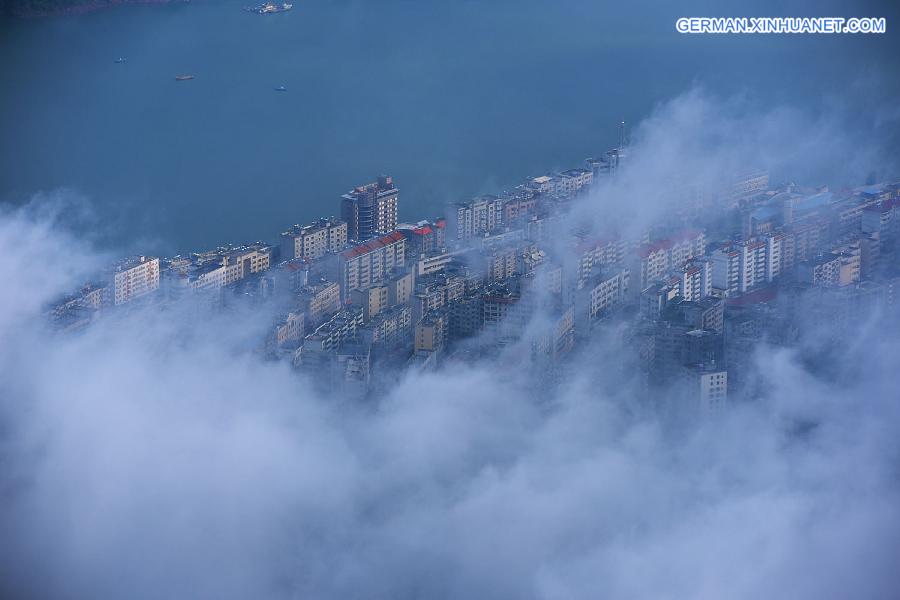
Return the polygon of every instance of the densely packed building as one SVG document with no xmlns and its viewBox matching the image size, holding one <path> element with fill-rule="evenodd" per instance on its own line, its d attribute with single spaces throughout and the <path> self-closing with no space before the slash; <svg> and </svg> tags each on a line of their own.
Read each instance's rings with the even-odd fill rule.
<svg viewBox="0 0 900 600">
<path fill-rule="evenodd" d="M 223 307 L 231 290 L 273 308 L 274 322 L 260 350 L 276 358 L 289 357 L 293 365 L 323 386 L 363 397 L 386 382 L 387 367 L 434 368 L 453 360 L 478 360 L 487 354 L 528 361 L 555 373 L 580 346 L 591 343 L 611 324 L 625 325 L 615 334 L 633 355 L 650 394 L 660 386 L 680 389 L 699 411 L 723 409 L 731 391 L 747 386 L 750 349 L 760 342 L 790 343 L 804 319 L 826 319 L 835 331 L 847 330 L 878 301 L 895 309 L 900 304 L 897 244 L 900 239 L 900 183 L 882 183 L 834 192 L 822 187 L 806 190 L 790 185 L 771 188 L 767 172 L 748 171 L 714 193 L 704 189 L 701 211 L 716 217 L 705 221 L 679 205 L 667 213 L 661 206 L 657 222 L 627 238 L 613 223 L 606 227 L 573 218 L 571 209 L 624 170 L 625 147 L 619 147 L 579 168 L 529 178 L 511 190 L 452 203 L 445 216 L 406 224 L 398 221 L 398 190 L 390 176 L 353 189 L 341 198 L 341 218 L 322 219 L 281 232 L 279 243 L 233 246 L 167 259 L 139 257 L 122 262 L 47 311 L 62 331 L 84 327 L 108 309 L 147 302 L 175 302 L 194 296 L 212 299 L 204 306 Z"/>
</svg>

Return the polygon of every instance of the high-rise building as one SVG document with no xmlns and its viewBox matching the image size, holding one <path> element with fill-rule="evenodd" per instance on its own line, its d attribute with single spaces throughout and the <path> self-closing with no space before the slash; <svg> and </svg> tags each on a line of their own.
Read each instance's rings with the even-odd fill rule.
<svg viewBox="0 0 900 600">
<path fill-rule="evenodd" d="M 381 234 L 385 234 L 395 230 L 398 222 L 398 202 L 399 192 L 390 176 L 380 175 L 376 182 L 357 187 L 342 196 L 341 211 L 341 217 L 347 224 L 347 232 L 349 239 L 356 241 L 364 241 Z"/>
</svg>

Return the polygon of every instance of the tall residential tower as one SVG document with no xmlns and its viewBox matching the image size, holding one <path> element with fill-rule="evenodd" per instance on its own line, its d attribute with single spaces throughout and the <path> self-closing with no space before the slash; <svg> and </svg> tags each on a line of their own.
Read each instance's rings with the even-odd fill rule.
<svg viewBox="0 0 900 600">
<path fill-rule="evenodd" d="M 398 221 L 398 201 L 399 191 L 394 185 L 391 176 L 381 175 L 376 182 L 357 187 L 342 196 L 341 211 L 341 218 L 347 222 L 348 236 L 351 240 L 364 241 L 372 238 L 380 234 L 386 234 L 396 229 Z"/>
</svg>

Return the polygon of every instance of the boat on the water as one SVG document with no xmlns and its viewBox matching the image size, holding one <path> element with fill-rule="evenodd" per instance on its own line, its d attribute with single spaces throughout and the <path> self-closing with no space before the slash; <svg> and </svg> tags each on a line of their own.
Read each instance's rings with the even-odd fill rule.
<svg viewBox="0 0 900 600">
<path fill-rule="evenodd" d="M 124 57 L 118 57 L 115 61 L 115 63 L 122 64 L 120 63 L 124 63 L 128 60 Z"/>
<path fill-rule="evenodd" d="M 286 92 L 287 90 L 287 88 L 283 85 L 282 85 L 275 88 L 274 87 L 275 91 L 280 92 Z"/>
<path fill-rule="evenodd" d="M 174 78 L 178 81 L 183 81 L 195 79 L 193 75 L 189 75 L 185 74 L 183 75 L 178 75 Z"/>
<path fill-rule="evenodd" d="M 286 2 L 277 5 L 275 2 L 266 2 L 260 5 L 245 8 L 247 11 L 259 14 L 271 14 L 283 12 L 293 9 L 293 4 Z"/>
</svg>

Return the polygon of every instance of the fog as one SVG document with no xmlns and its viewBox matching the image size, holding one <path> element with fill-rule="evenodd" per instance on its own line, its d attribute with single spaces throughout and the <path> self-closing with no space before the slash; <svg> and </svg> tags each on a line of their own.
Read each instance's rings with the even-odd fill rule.
<svg viewBox="0 0 900 600">
<path fill-rule="evenodd" d="M 858 322 L 828 361 L 810 361 L 804 352 L 824 342 L 811 336 L 795 349 L 761 343 L 752 352 L 753 395 L 729 398 L 727 411 L 704 417 L 679 418 L 678 395 L 662 392 L 645 403 L 617 324 L 602 330 L 552 379 L 509 357 L 445 363 L 437 372 L 403 371 L 390 391 L 361 403 L 316 391 L 286 363 L 263 360 L 253 348 L 271 322 L 265 311 L 242 306 L 201 316 L 188 302 L 162 310 L 152 307 L 118 312 L 73 335 L 54 334 L 41 314 L 47 301 L 73 288 L 107 260 L 62 217 L 81 202 L 63 195 L 0 214 L 0 335 L 0 529 L 0 593 L 9 598 L 762 598 L 895 598 L 900 588 L 900 501 L 897 375 L 900 364 L 899 320 L 879 309 Z M 692 91 L 659 106 L 633 133 L 634 171 L 612 186 L 604 186 L 572 216 L 637 232 L 674 199 L 665 191 L 674 177 L 712 183 L 745 164 L 809 176 L 827 172 L 846 181 L 894 166 L 874 138 L 848 161 L 839 148 L 859 141 L 860 129 L 843 127 L 841 106 L 815 116 Z M 803 334 L 813 336 L 826 323 L 800 323 Z"/>
</svg>

